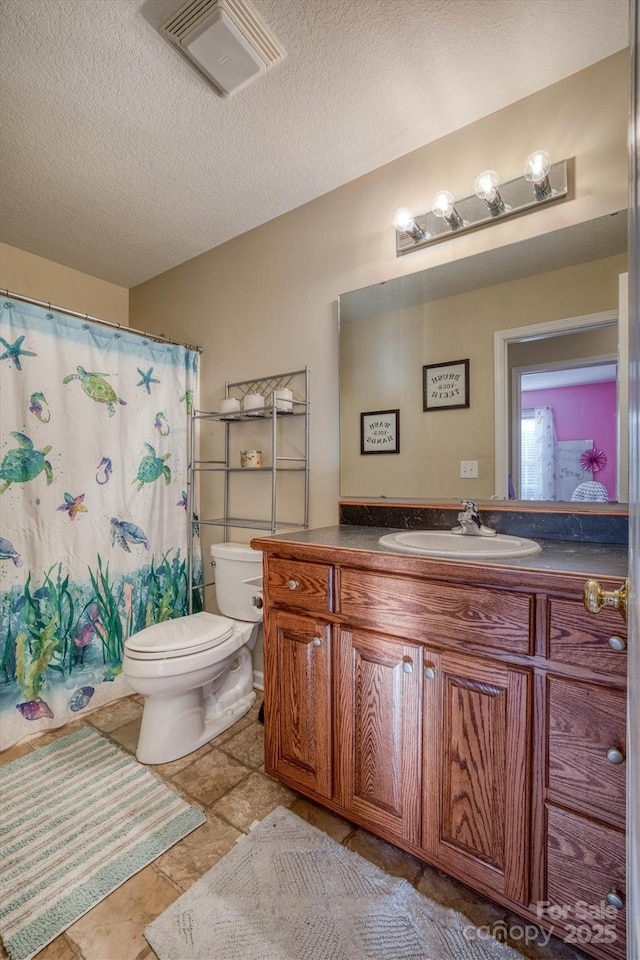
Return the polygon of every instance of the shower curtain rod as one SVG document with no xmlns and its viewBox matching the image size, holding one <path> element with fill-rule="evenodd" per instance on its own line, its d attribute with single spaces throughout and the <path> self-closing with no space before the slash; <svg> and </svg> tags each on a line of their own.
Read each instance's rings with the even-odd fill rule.
<svg viewBox="0 0 640 960">
<path fill-rule="evenodd" d="M 0 289 L 0 296 L 47 308 L 52 311 L 123 330 L 129 333 L 142 336 L 152 341 L 181 346 L 202 353 L 204 349 L 199 346 L 175 341 L 162 335 L 152 334 L 126 325 L 70 310 L 66 308 L 54 305 L 49 302 L 36 299 L 12 292 L 6 289 Z"/>
</svg>

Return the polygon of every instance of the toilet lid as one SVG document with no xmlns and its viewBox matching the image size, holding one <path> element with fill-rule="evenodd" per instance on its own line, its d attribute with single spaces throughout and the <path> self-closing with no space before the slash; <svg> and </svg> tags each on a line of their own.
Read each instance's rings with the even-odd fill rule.
<svg viewBox="0 0 640 960">
<path fill-rule="evenodd" d="M 201 612 L 156 624 L 146 628 L 128 638 L 125 643 L 125 651 L 135 659 L 150 659 L 158 657 L 177 657 L 184 654 L 201 652 L 216 646 L 228 639 L 232 635 L 234 623 L 229 618 Z"/>
</svg>

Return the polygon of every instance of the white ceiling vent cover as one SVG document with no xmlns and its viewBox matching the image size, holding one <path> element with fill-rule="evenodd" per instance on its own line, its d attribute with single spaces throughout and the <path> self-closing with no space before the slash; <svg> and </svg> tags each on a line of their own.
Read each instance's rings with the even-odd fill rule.
<svg viewBox="0 0 640 960">
<path fill-rule="evenodd" d="M 162 26 L 161 32 L 213 86 L 220 95 L 227 96 L 284 59 L 285 53 L 243 0 L 191 0 Z"/>
</svg>

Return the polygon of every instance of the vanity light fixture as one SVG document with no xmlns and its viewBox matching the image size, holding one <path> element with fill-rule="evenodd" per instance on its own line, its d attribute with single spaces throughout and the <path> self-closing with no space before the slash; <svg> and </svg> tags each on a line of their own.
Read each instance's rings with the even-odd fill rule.
<svg viewBox="0 0 640 960">
<path fill-rule="evenodd" d="M 474 187 L 476 196 L 487 204 L 490 213 L 493 218 L 504 213 L 506 209 L 499 190 L 500 184 L 500 179 L 498 173 L 494 170 L 485 170 L 476 177 Z"/>
<path fill-rule="evenodd" d="M 416 222 L 411 211 L 405 207 L 401 207 L 396 210 L 392 222 L 397 231 L 406 233 L 416 242 L 423 242 L 431 235 L 427 231 L 420 227 Z"/>
<path fill-rule="evenodd" d="M 550 203 L 566 199 L 569 194 L 568 177 L 569 161 L 563 160 L 552 164 L 548 152 L 537 149 L 527 157 L 524 175 L 502 183 L 496 170 L 484 170 L 475 178 L 474 195 L 456 201 L 452 193 L 443 189 L 437 193 L 430 211 L 416 216 L 406 208 L 400 208 L 394 215 L 393 222 L 396 232 L 396 256 L 417 250 L 429 244 L 439 242 L 473 229 L 489 225 L 507 217 L 528 212 Z"/>
<path fill-rule="evenodd" d="M 545 150 L 536 150 L 527 157 L 525 164 L 524 175 L 525 180 L 532 184 L 535 196 L 537 201 L 548 199 L 552 194 L 552 189 L 550 184 L 548 175 L 551 168 L 551 163 L 549 155 Z"/>
<path fill-rule="evenodd" d="M 434 215 L 444 220 L 452 230 L 458 230 L 464 226 L 464 222 L 455 206 L 455 199 L 451 192 L 442 190 L 435 195 L 433 202 L 432 211 Z"/>
</svg>

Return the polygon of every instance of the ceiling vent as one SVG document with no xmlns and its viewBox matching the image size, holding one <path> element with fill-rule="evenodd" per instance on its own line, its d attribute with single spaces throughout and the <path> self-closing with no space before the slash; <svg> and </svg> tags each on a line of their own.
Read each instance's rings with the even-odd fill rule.
<svg viewBox="0 0 640 960">
<path fill-rule="evenodd" d="M 219 93 L 223 98 L 239 89 L 285 58 L 285 53 L 243 0 L 191 0 L 161 27 L 161 32 Z"/>
</svg>

